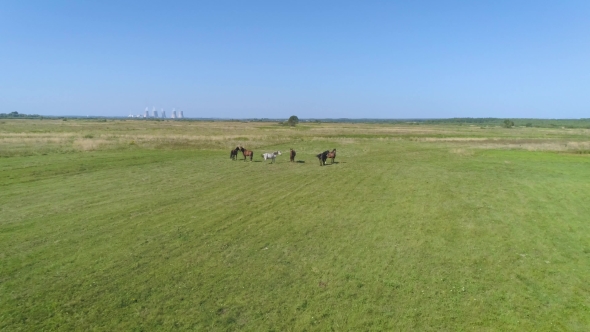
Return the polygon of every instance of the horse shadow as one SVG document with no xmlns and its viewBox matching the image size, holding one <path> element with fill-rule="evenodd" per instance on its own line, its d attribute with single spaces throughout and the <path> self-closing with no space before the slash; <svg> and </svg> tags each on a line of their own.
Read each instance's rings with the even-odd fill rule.
<svg viewBox="0 0 590 332">
<path fill-rule="evenodd" d="M 305 163 L 305 161 L 303 160 L 297 160 L 296 163 Z"/>
</svg>

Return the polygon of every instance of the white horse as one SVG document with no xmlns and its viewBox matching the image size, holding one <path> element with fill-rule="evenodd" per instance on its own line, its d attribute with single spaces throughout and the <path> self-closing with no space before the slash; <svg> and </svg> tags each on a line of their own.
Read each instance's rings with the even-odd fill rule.
<svg viewBox="0 0 590 332">
<path fill-rule="evenodd" d="M 262 156 L 266 162 L 267 159 L 271 159 L 273 161 L 270 163 L 274 163 L 277 156 L 281 155 L 283 154 L 279 151 L 277 151 L 270 153 L 266 153 L 262 154 Z"/>
</svg>

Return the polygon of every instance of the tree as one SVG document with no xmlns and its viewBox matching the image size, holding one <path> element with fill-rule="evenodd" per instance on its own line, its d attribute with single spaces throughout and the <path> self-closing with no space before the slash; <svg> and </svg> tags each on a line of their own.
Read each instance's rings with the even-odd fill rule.
<svg viewBox="0 0 590 332">
<path fill-rule="evenodd" d="M 504 123 L 504 127 L 506 128 L 510 128 L 514 126 L 514 122 L 507 119 L 502 123 Z"/>
<path fill-rule="evenodd" d="M 290 126 L 294 126 L 298 124 L 299 120 L 297 116 L 294 115 L 290 117 L 287 122 Z"/>
</svg>

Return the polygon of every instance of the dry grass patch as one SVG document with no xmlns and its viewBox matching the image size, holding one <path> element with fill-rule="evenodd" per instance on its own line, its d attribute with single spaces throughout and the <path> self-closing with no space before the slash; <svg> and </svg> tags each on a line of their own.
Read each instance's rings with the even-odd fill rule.
<svg viewBox="0 0 590 332">
<path fill-rule="evenodd" d="M 76 139 L 73 143 L 73 145 L 76 150 L 85 151 L 90 151 L 103 149 L 108 146 L 112 146 L 117 145 L 112 141 L 111 141 L 104 139 Z"/>
<path fill-rule="evenodd" d="M 474 155 L 474 151 L 470 149 L 460 148 L 454 148 L 450 150 L 450 153 L 463 156 L 470 156 Z"/>
</svg>

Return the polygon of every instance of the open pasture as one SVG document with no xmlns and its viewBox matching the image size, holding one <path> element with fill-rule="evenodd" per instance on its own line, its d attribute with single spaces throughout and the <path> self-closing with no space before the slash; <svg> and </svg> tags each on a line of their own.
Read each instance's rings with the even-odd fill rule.
<svg viewBox="0 0 590 332">
<path fill-rule="evenodd" d="M 173 121 L 1 120 L 0 125 L 0 330 L 12 331 L 67 330 L 241 330 L 248 331 L 357 330 L 586 330 L 590 323 L 590 204 L 590 129 L 541 128 L 514 128 L 438 125 L 338 124 L 301 124 L 294 128 L 268 123 Z M 230 150 L 240 145 L 255 152 L 253 161 L 229 160 Z M 315 154 L 336 148 L 338 152 L 335 163 L 320 167 Z M 262 152 L 283 151 L 274 164 L 262 161 Z M 289 162 L 289 148 L 297 150 L 296 162 Z"/>
</svg>

